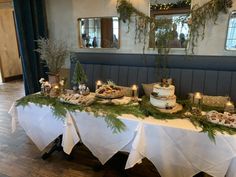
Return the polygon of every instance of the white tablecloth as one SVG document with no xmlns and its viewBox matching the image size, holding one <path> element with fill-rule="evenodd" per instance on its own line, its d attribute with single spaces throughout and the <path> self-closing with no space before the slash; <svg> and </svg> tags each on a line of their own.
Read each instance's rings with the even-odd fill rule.
<svg viewBox="0 0 236 177">
<path fill-rule="evenodd" d="M 113 156 L 117 151 L 126 151 L 130 153 L 126 165 L 126 169 L 133 167 L 136 163 L 140 162 L 145 156 L 152 162 L 163 177 L 189 177 L 194 175 L 201 171 L 203 171 L 213 176 L 220 177 L 226 176 L 229 177 L 236 177 L 236 135 L 232 136 L 228 135 L 217 134 L 216 139 L 216 143 L 210 141 L 206 133 L 199 133 L 199 129 L 197 129 L 187 120 L 178 119 L 165 121 L 166 120 L 156 120 L 152 118 L 138 119 L 130 115 L 124 115 L 118 118 L 126 124 L 126 130 L 115 135 L 109 127 L 108 129 L 103 117 L 96 118 L 91 114 L 84 112 L 67 113 L 64 123 L 53 116 L 50 108 L 45 106 L 41 108 L 31 103 L 29 107 L 17 107 L 17 109 L 12 108 L 10 112 L 12 116 L 12 126 L 14 130 L 16 120 L 18 119 L 20 124 L 24 129 L 28 135 L 38 147 L 42 150 L 59 135 L 63 133 L 63 147 L 65 152 L 69 153 L 73 147 L 80 139 L 101 162 L 103 164 Z"/>
<path fill-rule="evenodd" d="M 50 107 L 46 106 L 40 107 L 35 105 L 31 103 L 29 106 L 25 107 L 20 106 L 16 107 L 14 103 L 8 113 L 12 115 L 12 132 L 14 132 L 16 128 L 16 122 L 19 121 L 19 123 L 25 131 L 26 133 L 41 151 L 44 149 L 53 141 L 60 135 L 63 134 L 63 139 L 62 144 L 64 152 L 70 155 L 73 146 L 79 142 L 79 137 L 76 130 L 76 127 L 69 113 L 67 113 L 66 119 L 63 121 L 59 119 L 54 116 Z"/>
</svg>

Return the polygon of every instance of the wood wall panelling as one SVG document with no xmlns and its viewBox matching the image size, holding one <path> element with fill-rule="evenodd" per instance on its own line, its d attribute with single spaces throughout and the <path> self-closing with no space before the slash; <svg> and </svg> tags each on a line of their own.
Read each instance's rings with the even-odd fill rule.
<svg viewBox="0 0 236 177">
<path fill-rule="evenodd" d="M 19 56 L 17 40 L 15 26 L 13 15 L 13 9 L 11 8 L 3 8 L 5 9 L 0 9 L 0 53 L 1 57 L 2 73 L 4 78 L 20 75 L 22 74 L 21 62 Z"/>
<path fill-rule="evenodd" d="M 236 72 L 232 72 L 232 78 L 231 83 L 230 96 L 232 98 L 236 98 Z"/>
<path fill-rule="evenodd" d="M 128 82 L 127 86 L 133 86 L 131 85 L 136 84 L 140 83 L 140 82 L 137 77 L 138 77 L 138 67 L 129 67 L 128 74 Z"/>
<path fill-rule="evenodd" d="M 13 8 L 13 3 L 11 2 L 3 2 L 1 3 L 0 1 L 0 9 Z"/>
<path fill-rule="evenodd" d="M 224 95 L 229 95 L 230 91 L 231 81 L 231 76 L 232 78 L 231 72 L 223 71 L 219 72 L 218 73 L 218 77 L 217 82 L 218 80 L 217 87 L 217 95 L 221 95 L 226 96 Z"/>
<path fill-rule="evenodd" d="M 218 71 L 206 71 L 205 74 L 205 82 L 204 87 L 205 85 L 203 93 L 207 95 L 217 95 L 217 83 L 218 75 Z"/>
<path fill-rule="evenodd" d="M 204 89 L 205 77 L 205 71 L 203 70 L 194 70 L 193 73 L 192 87 L 192 91 L 193 93 L 195 92 L 199 92 L 203 93 Z"/>
<path fill-rule="evenodd" d="M 119 73 L 118 81 L 118 85 L 122 85 L 127 86 L 128 84 L 128 66 L 120 66 Z"/>
<path fill-rule="evenodd" d="M 101 79 L 104 81 L 108 80 L 112 80 L 110 74 L 110 69 L 111 69 L 109 65 L 102 65 Z"/>
<path fill-rule="evenodd" d="M 85 73 L 86 73 L 87 67 L 87 65 L 85 64 L 81 64 L 81 65 L 83 68 Z"/>
<path fill-rule="evenodd" d="M 175 84 L 176 95 L 180 95 L 180 87 L 181 81 L 180 83 L 181 79 L 181 70 L 179 69 L 170 69 L 170 78 L 174 79 L 173 80 L 174 86 Z"/>
<path fill-rule="evenodd" d="M 139 67 L 138 70 L 138 75 L 137 76 L 138 82 L 139 92 L 141 96 L 143 94 L 142 85 L 140 84 L 145 83 L 147 82 L 148 74 L 148 69 L 144 67 Z"/>
<path fill-rule="evenodd" d="M 119 66 L 111 66 L 110 73 L 111 80 L 115 82 L 116 83 L 118 83 L 119 78 L 118 80 L 119 76 Z"/>
<path fill-rule="evenodd" d="M 157 82 L 157 69 L 153 67 L 149 68 L 148 69 L 148 76 L 147 83 L 152 83 Z"/>
<path fill-rule="evenodd" d="M 233 57 L 224 56 L 224 58 L 216 56 L 217 57 L 207 56 L 195 56 L 186 63 L 182 56 L 169 56 L 172 58 L 169 62 L 169 76 L 173 79 L 176 90 L 176 94 L 178 98 L 186 98 L 189 92 L 200 91 L 207 95 L 227 95 L 231 96 L 232 100 L 236 102 L 236 71 L 235 67 L 236 61 Z M 86 64 L 86 72 L 89 78 L 89 82 L 93 83 L 97 80 L 94 79 L 95 75 L 99 75 L 99 69 L 87 71 L 88 66 L 93 67 L 98 65 L 102 65 L 101 70 L 100 79 L 106 80 L 110 79 L 119 85 L 129 86 L 136 82 L 141 89 L 141 83 L 154 83 L 160 80 L 160 71 L 155 66 L 155 58 L 151 55 L 146 56 L 147 60 L 143 61 L 142 55 L 136 54 L 131 55 L 131 54 L 85 54 L 81 54 L 72 55 L 79 58 L 80 62 Z M 225 63 L 218 64 L 222 59 Z M 142 96 L 142 89 L 139 90 Z M 73 71 L 73 62 L 71 67 Z M 108 76 L 108 70 L 110 74 Z"/>
<path fill-rule="evenodd" d="M 93 77 L 93 69 L 94 69 L 92 64 L 86 64 L 87 68 L 86 66 L 86 71 L 85 72 L 87 76 L 88 80 L 88 84 L 89 88 L 93 90 L 93 89 L 95 86 L 94 80 Z"/>
<path fill-rule="evenodd" d="M 0 0 L 0 3 L 12 3 L 12 0 Z"/>
<path fill-rule="evenodd" d="M 183 69 L 181 73 L 181 79 L 180 94 L 181 97 L 185 98 L 189 95 L 186 95 L 191 92 L 192 92 L 192 81 L 193 71 L 191 70 Z"/>
<path fill-rule="evenodd" d="M 103 65 L 94 65 L 93 75 L 94 77 L 95 82 L 97 80 L 101 80 L 101 74 L 102 70 L 101 72 L 102 66 Z"/>
</svg>

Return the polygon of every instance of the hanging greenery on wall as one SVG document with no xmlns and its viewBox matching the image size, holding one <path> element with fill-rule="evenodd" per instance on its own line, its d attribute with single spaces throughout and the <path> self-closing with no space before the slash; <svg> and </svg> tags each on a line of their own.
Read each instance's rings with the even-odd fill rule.
<svg viewBox="0 0 236 177">
<path fill-rule="evenodd" d="M 179 1 L 175 3 L 169 3 L 161 4 L 159 3 L 151 4 L 150 7 L 151 10 L 167 10 L 171 9 L 184 8 L 190 8 L 191 6 L 191 0 L 181 0 L 183 1 Z M 158 0 L 155 1 L 158 2 Z"/>
<path fill-rule="evenodd" d="M 205 34 L 205 28 L 207 23 L 211 21 L 215 24 L 216 24 L 216 22 L 220 13 L 220 12 L 227 13 L 228 9 L 232 7 L 232 0 L 212 0 L 207 3 L 203 4 L 202 6 L 196 5 L 193 6 L 191 12 L 191 18 L 190 18 L 188 23 L 190 28 L 189 47 L 191 49 L 192 53 L 194 53 L 194 49 L 196 46 L 198 42 L 199 36 L 203 41 Z"/>
<path fill-rule="evenodd" d="M 156 47 L 158 48 L 159 54 L 167 55 L 169 51 L 169 42 L 172 38 L 170 33 L 172 26 L 168 20 L 159 20 L 148 16 L 143 13 L 135 8 L 131 3 L 126 0 L 117 0 L 117 11 L 120 15 L 120 18 L 125 24 L 128 20 L 128 29 L 129 29 L 131 18 L 134 14 L 135 18 L 135 42 L 143 42 L 144 45 L 143 50 L 145 50 L 146 44 L 146 40 L 147 36 L 157 38 L 159 39 L 155 42 L 157 43 Z M 232 0 L 212 0 L 200 6 L 195 5 L 190 12 L 188 22 L 190 28 L 190 32 L 188 49 L 193 53 L 198 41 L 199 37 L 204 38 L 205 32 L 205 27 L 208 22 L 212 20 L 215 24 L 219 14 L 222 12 L 226 13 L 229 8 L 232 7 Z M 186 18 L 179 19 L 179 22 L 186 23 Z M 155 36 L 151 34 L 158 29 L 163 29 L 157 31 Z M 175 3 L 177 4 L 182 4 L 183 1 Z M 185 0 L 185 3 L 189 3 L 189 0 Z M 168 7 L 165 5 L 166 9 Z"/>
</svg>

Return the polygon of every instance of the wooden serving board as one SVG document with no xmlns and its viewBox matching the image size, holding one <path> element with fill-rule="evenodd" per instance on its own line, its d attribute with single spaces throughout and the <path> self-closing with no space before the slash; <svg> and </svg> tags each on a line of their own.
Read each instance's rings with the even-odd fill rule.
<svg viewBox="0 0 236 177">
<path fill-rule="evenodd" d="M 118 99 L 124 97 L 124 94 L 114 95 L 107 96 L 98 94 L 96 94 L 96 97 L 104 99 Z"/>
<path fill-rule="evenodd" d="M 176 106 L 174 108 L 170 109 L 165 109 L 155 108 L 164 113 L 170 113 L 171 114 L 176 113 L 182 110 L 183 108 L 184 107 L 180 104 L 176 103 Z"/>
<path fill-rule="evenodd" d="M 129 104 L 132 100 L 132 98 L 130 97 L 125 97 L 124 95 L 124 97 L 116 99 L 109 99 L 111 100 L 107 99 L 102 99 L 96 102 L 103 104 L 111 104 L 111 103 L 115 105 L 124 105 Z"/>
</svg>

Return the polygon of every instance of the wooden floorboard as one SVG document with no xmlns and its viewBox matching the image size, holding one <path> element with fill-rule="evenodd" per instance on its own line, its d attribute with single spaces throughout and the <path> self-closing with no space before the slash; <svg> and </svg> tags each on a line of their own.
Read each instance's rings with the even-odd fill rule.
<svg viewBox="0 0 236 177">
<path fill-rule="evenodd" d="M 137 165 L 131 169 L 125 171 L 123 170 L 127 159 L 127 154 L 118 153 L 106 163 L 104 167 L 97 170 L 94 167 L 100 166 L 100 163 L 84 145 L 80 144 L 75 147 L 72 153 L 72 159 L 67 159 L 63 152 L 55 152 L 50 158 L 44 161 L 40 158 L 42 154 L 27 136 L 22 128 L 18 125 L 16 132 L 12 134 L 11 131 L 11 116 L 7 113 L 13 102 L 24 95 L 23 83 L 19 81 L 7 83 L 0 84 L 0 177 L 158 177 L 160 176 L 151 162 L 146 159 L 145 158 L 141 164 Z M 205 176 L 201 174 L 197 176 Z"/>
</svg>

